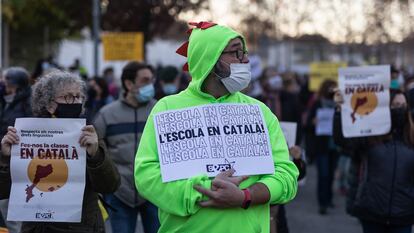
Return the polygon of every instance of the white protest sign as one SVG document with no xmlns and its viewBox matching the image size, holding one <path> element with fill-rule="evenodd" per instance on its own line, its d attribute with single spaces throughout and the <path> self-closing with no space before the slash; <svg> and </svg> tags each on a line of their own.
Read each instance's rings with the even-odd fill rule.
<svg viewBox="0 0 414 233">
<path fill-rule="evenodd" d="M 167 182 L 192 177 L 197 175 L 206 174 L 211 177 L 223 171 L 234 168 L 237 176 L 242 175 L 269 174 L 274 173 L 274 167 L 267 127 L 261 110 L 258 105 L 236 104 L 212 104 L 158 113 L 154 118 L 159 158 L 163 182 Z"/>
<path fill-rule="evenodd" d="M 334 109 L 332 108 L 321 108 L 317 110 L 316 119 L 316 135 L 319 136 L 332 136 L 333 132 L 333 125 Z"/>
<path fill-rule="evenodd" d="M 280 122 L 280 126 L 283 132 L 287 143 L 289 148 L 295 145 L 296 139 L 297 127 L 297 123 L 295 122 Z"/>
<path fill-rule="evenodd" d="M 9 203 L 8 214 L 8 221 L 15 221 L 58 222 L 80 222 L 81 218 L 83 197 L 85 185 L 86 157 L 86 152 L 84 148 L 81 148 L 78 142 L 81 134 L 81 128 L 86 125 L 85 119 L 61 119 L 39 118 L 18 118 L 15 123 L 15 127 L 20 140 L 19 144 L 12 146 L 11 157 L 11 172 L 12 184 Z"/>
<path fill-rule="evenodd" d="M 391 128 L 391 123 L 389 103 L 390 101 L 389 89 L 390 85 L 390 65 L 384 65 L 380 66 L 373 66 L 357 67 L 343 68 L 339 69 L 339 87 L 345 101 L 341 107 L 341 118 L 344 137 L 356 137 L 380 135 L 387 134 Z"/>
</svg>

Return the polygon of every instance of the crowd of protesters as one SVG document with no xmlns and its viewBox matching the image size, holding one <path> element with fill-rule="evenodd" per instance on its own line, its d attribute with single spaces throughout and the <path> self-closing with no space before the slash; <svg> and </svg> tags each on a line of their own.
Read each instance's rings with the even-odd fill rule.
<svg viewBox="0 0 414 233">
<path fill-rule="evenodd" d="M 104 232 L 103 222 L 86 218 L 101 212 L 98 206 L 98 192 L 109 214 L 112 232 L 135 232 L 138 214 L 140 215 L 145 233 L 156 233 L 160 226 L 157 206 L 142 197 L 136 187 L 134 179 L 134 165 L 135 157 L 146 122 L 156 102 L 167 96 L 174 95 L 186 89 L 191 81 L 189 74 L 174 66 L 159 67 L 155 69 L 146 63 L 130 62 L 123 68 L 120 78 L 116 76 L 112 67 L 106 68 L 101 76 L 90 77 L 77 59 L 67 70 L 54 62 L 52 58 L 40 60 L 31 76 L 24 67 L 12 67 L 3 69 L 0 81 L 0 138 L 6 138 L 2 141 L 0 171 L 0 211 L 4 225 L 12 232 L 66 232 L 74 227 L 79 227 L 77 232 Z M 297 142 L 289 148 L 289 155 L 299 171 L 299 180 L 305 176 L 307 165 L 315 164 L 317 171 L 317 200 L 309 200 L 319 204 L 319 215 L 329 215 L 329 209 L 335 207 L 333 197 L 336 192 L 347 196 L 347 212 L 361 221 L 364 233 L 378 232 L 409 233 L 414 220 L 414 195 L 413 191 L 414 149 L 413 119 L 414 113 L 414 78 L 393 66 L 391 70 L 391 113 L 392 129 L 389 134 L 377 137 L 346 139 L 342 134 L 340 114 L 341 94 L 337 88 L 337 83 L 332 80 L 324 81 L 316 93 L 309 90 L 309 76 L 288 72 L 279 72 L 276 67 L 266 66 L 259 76 L 253 78 L 244 93 L 264 103 L 279 121 L 297 122 Z M 6 221 L 8 198 L 10 191 L 10 145 L 17 143 L 16 130 L 12 127 L 17 117 L 85 117 L 87 121 L 85 137 L 90 137 L 87 146 L 87 170 L 89 174 L 85 192 L 82 223 L 76 224 L 43 224 Z M 320 136 L 315 134 L 316 113 L 319 108 L 335 108 L 333 136 Z M 270 207 L 270 232 L 289 232 L 284 205 L 277 204 Z M 79 104 L 80 108 L 64 109 L 72 104 Z"/>
</svg>

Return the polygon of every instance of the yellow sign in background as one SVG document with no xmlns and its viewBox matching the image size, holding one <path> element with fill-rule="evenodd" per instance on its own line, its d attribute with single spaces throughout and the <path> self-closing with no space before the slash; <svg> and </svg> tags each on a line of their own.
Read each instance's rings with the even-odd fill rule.
<svg viewBox="0 0 414 233">
<path fill-rule="evenodd" d="M 144 61 L 144 36 L 142 32 L 107 32 L 102 34 L 102 38 L 104 54 L 104 61 L 123 60 L 129 60 Z"/>
<path fill-rule="evenodd" d="M 328 79 L 336 81 L 338 80 L 338 68 L 347 66 L 346 63 L 339 63 L 323 62 L 319 62 L 317 63 L 311 63 L 310 66 L 310 78 L 309 87 L 310 91 L 318 91 L 320 86 L 324 81 Z"/>
</svg>

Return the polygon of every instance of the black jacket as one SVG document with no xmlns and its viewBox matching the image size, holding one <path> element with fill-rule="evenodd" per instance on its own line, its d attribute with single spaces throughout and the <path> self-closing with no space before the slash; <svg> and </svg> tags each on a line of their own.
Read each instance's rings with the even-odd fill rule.
<svg viewBox="0 0 414 233">
<path fill-rule="evenodd" d="M 307 117 L 306 122 L 306 135 L 307 133 L 306 142 L 306 152 L 309 157 L 314 158 L 321 155 L 331 155 L 336 153 L 337 151 L 336 145 L 334 145 L 332 136 L 319 136 L 315 134 L 316 126 L 314 123 L 314 119 L 316 118 L 318 109 L 323 108 L 334 108 L 327 103 L 328 101 L 317 100 L 311 108 Z"/>
<path fill-rule="evenodd" d="M 402 139 L 402 135 L 394 131 L 389 139 L 384 139 L 380 142 L 374 142 L 367 137 L 357 138 L 343 138 L 342 131 L 340 113 L 336 112 L 334 120 L 334 135 L 336 143 L 349 150 L 352 150 L 355 157 L 353 161 L 360 159 L 359 168 L 356 169 L 357 173 L 357 183 L 354 179 L 354 184 L 358 186 L 354 195 L 352 202 L 352 214 L 357 217 L 363 220 L 394 225 L 409 225 L 414 224 L 414 147 L 406 144 Z"/>
<path fill-rule="evenodd" d="M 28 117 L 32 116 L 31 105 L 30 101 L 31 99 L 31 91 L 30 87 L 18 92 L 15 96 L 12 102 L 6 107 L 6 103 L 2 97 L 0 97 L 0 140 L 7 132 L 7 126 L 13 126 L 16 118 L 24 117 Z"/>
<path fill-rule="evenodd" d="M 302 106 L 299 99 L 299 96 L 285 91 L 281 91 L 278 93 L 280 100 L 281 116 L 277 116 L 279 121 L 293 122 L 297 122 L 297 130 L 296 145 L 299 145 L 301 143 L 302 135 L 302 119 L 301 121 L 303 107 Z M 264 94 L 256 98 L 267 105 L 276 116 L 276 111 L 272 105 L 274 100 L 268 95 Z"/>
</svg>

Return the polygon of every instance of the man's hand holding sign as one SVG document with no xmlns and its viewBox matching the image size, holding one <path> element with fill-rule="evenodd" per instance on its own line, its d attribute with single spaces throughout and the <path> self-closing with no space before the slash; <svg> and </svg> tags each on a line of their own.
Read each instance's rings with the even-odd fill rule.
<svg viewBox="0 0 414 233">
<path fill-rule="evenodd" d="M 211 190 L 206 189 L 200 186 L 195 186 L 196 190 L 210 198 L 210 200 L 200 202 L 199 205 L 203 207 L 218 208 L 230 208 L 241 207 L 246 208 L 249 206 L 244 206 L 246 200 L 245 199 L 246 192 L 250 193 L 250 204 L 263 204 L 268 202 L 270 198 L 267 191 L 267 188 L 264 184 L 258 183 L 252 186 L 247 189 L 241 190 L 239 187 L 240 183 L 249 178 L 248 176 L 244 176 L 234 177 L 233 175 L 235 171 L 234 169 L 230 169 L 217 175 L 212 182 Z"/>
<path fill-rule="evenodd" d="M 198 186 L 194 187 L 197 191 L 209 197 L 210 200 L 200 202 L 199 205 L 203 207 L 222 208 L 229 208 L 238 207 L 242 206 L 244 199 L 244 195 L 243 191 L 239 187 L 240 183 L 248 178 L 248 176 L 244 176 L 234 177 L 233 175 L 235 171 L 234 169 L 230 169 L 217 175 L 212 182 L 211 190 Z"/>
<path fill-rule="evenodd" d="M 264 120 L 258 106 L 234 104 L 225 104 L 221 105 L 206 105 L 201 107 L 189 108 L 178 111 L 172 111 L 158 115 L 154 119 L 158 133 L 158 144 L 160 160 L 165 162 L 161 164 L 163 179 L 167 182 L 207 172 L 211 176 L 216 175 L 212 182 L 211 190 L 198 186 L 193 187 L 198 191 L 211 199 L 199 203 L 201 207 L 224 208 L 244 207 L 247 201 L 256 204 L 262 204 L 269 201 L 270 196 L 265 185 L 258 183 L 246 189 L 241 190 L 239 186 L 242 181 L 246 180 L 249 176 L 233 176 L 237 168 L 238 174 L 247 175 L 272 173 L 274 169 L 269 140 L 266 130 L 263 125 Z M 249 200 L 245 200 L 248 191 Z M 173 150 L 181 146 L 181 150 Z M 238 120 L 230 119 L 236 116 Z"/>
<path fill-rule="evenodd" d="M 155 105 L 142 135 L 135 160 L 135 184 L 141 195 L 159 207 L 159 216 L 162 216 L 159 232 L 190 232 L 194 233 L 211 232 L 269 232 L 269 205 L 284 203 L 292 199 L 296 192 L 298 170 L 288 157 L 288 149 L 277 119 L 270 109 L 260 102 L 239 92 L 248 86 L 251 77 L 246 45 L 243 37 L 229 28 L 208 22 L 192 23 L 196 28 L 188 31 L 191 33 L 190 41 L 183 44 L 176 52 L 188 58 L 188 63 L 183 67 L 191 73 L 192 80 L 188 88 L 176 95 L 172 95 L 162 99 Z M 255 208 L 248 208 L 251 203 Z"/>
</svg>

